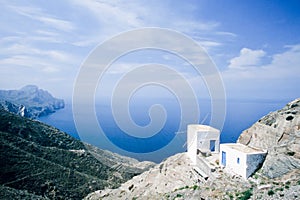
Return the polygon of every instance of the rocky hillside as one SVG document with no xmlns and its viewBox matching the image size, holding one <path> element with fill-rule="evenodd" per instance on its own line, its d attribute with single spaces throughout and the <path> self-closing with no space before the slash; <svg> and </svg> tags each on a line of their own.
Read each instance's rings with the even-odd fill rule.
<svg viewBox="0 0 300 200">
<path fill-rule="evenodd" d="M 289 172 L 294 169 L 300 169 L 300 99 L 296 99 L 286 105 L 283 109 L 270 113 L 261 119 L 248 129 L 243 132 L 239 137 L 238 142 L 249 146 L 255 148 L 264 149 L 268 150 L 268 154 L 264 163 L 261 170 L 262 174 L 270 178 L 274 178 L 279 177 Z"/>
<path fill-rule="evenodd" d="M 0 90 L 0 108 L 1 108 L 24 117 L 34 118 L 46 115 L 52 113 L 56 110 L 64 108 L 64 101 L 61 99 L 54 98 L 50 93 L 44 90 L 40 89 L 36 86 L 32 85 L 28 85 L 18 90 Z"/>
<path fill-rule="evenodd" d="M 239 142 L 252 147 L 267 149 L 268 154 L 262 168 L 256 172 L 253 176 L 246 180 L 237 175 L 231 175 L 223 171 L 223 168 L 219 167 L 217 158 L 211 162 L 217 166 L 208 179 L 204 178 L 195 171 L 186 153 L 178 154 L 171 157 L 147 171 L 122 184 L 120 188 L 112 189 L 98 190 L 88 195 L 85 199 L 89 200 L 104 199 L 198 199 L 285 199 L 287 200 L 300 198 L 300 168 L 299 164 L 300 130 L 299 112 L 300 106 L 299 99 L 288 104 L 281 110 L 269 114 L 261 119 L 250 128 L 242 133 L 238 141 Z"/>
<path fill-rule="evenodd" d="M 154 164 L 149 162 L 139 162 L 136 160 L 101 150 L 95 147 L 87 145 L 91 151 L 87 151 L 86 147 L 83 143 L 60 131 L 48 125 L 19 116 L 0 109 L 0 178 L 0 199 L 81 199 L 88 194 L 93 191 L 106 188 L 116 188 L 122 183 L 150 168 Z"/>
<path fill-rule="evenodd" d="M 233 177 L 222 172 L 220 168 L 212 174 L 213 176 L 206 180 L 197 173 L 194 169 L 189 158 L 186 153 L 182 153 L 170 157 L 150 170 L 138 176 L 137 176 L 123 184 L 120 188 L 102 190 L 92 193 L 85 198 L 87 200 L 108 199 L 146 199 L 150 200 L 155 199 L 205 199 L 208 197 L 211 199 L 225 199 L 228 192 L 233 194 L 239 191 L 245 191 L 252 186 L 251 184 L 239 177 L 235 176 Z M 237 190 L 237 185 L 241 186 Z"/>
</svg>

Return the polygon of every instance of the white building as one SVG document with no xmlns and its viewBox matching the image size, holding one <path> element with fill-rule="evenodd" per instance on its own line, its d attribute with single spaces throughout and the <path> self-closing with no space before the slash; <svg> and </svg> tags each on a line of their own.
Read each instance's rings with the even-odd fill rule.
<svg viewBox="0 0 300 200">
<path fill-rule="evenodd" d="M 187 153 L 191 160 L 194 165 L 198 164 L 197 163 L 197 153 L 200 152 L 204 153 L 219 152 L 220 144 L 220 132 L 219 130 L 209 126 L 196 124 L 192 124 L 194 125 L 188 125 L 187 132 Z"/>
<path fill-rule="evenodd" d="M 263 162 L 265 158 L 267 152 L 265 151 L 254 149 L 239 143 L 228 143 L 226 144 L 222 144 L 220 145 L 220 149 L 219 162 L 221 166 L 225 167 L 225 170 L 231 173 L 234 173 L 240 175 L 246 179 L 254 173 Z"/>
</svg>

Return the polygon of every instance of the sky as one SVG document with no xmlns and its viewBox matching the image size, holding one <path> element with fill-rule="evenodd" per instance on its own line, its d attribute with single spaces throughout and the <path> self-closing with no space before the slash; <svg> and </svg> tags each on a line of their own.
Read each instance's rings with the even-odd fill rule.
<svg viewBox="0 0 300 200">
<path fill-rule="evenodd" d="M 181 1 L 177 0 L 130 1 L 66 0 L 41 1 L 35 0 L 22 1 L 14 0 L 0 0 L 0 89 L 17 89 L 29 84 L 34 84 L 49 91 L 55 96 L 67 99 L 71 98 L 77 76 L 80 71 L 81 66 L 93 50 L 100 44 L 118 34 L 135 29 L 149 27 L 167 28 L 186 35 L 203 47 L 218 69 L 223 81 L 227 99 L 254 99 L 285 100 L 290 101 L 300 96 L 300 1 L 294 0 L 275 0 L 271 1 L 263 0 L 228 0 L 224 1 L 218 0 Z M 155 62 L 174 65 L 179 62 L 168 55 L 158 55 L 154 52 L 145 51 L 140 54 L 138 53 L 116 64 L 110 73 L 123 74 L 131 66 L 147 61 L 151 62 L 151 57 L 156 56 Z M 192 82 L 193 77 L 186 76 Z M 176 69 L 180 68 L 179 63 Z"/>
</svg>

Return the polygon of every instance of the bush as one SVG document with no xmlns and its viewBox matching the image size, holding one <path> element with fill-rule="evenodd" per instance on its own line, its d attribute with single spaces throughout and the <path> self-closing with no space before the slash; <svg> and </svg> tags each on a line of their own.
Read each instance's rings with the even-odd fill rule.
<svg viewBox="0 0 300 200">
<path fill-rule="evenodd" d="M 242 200 L 246 200 L 250 199 L 250 198 L 252 195 L 252 188 L 249 189 L 241 193 L 242 196 L 238 197 L 238 199 Z"/>
<path fill-rule="evenodd" d="M 289 189 L 290 186 L 289 185 L 285 185 L 285 188 L 288 189 Z"/>
<path fill-rule="evenodd" d="M 198 189 L 198 185 L 195 185 L 192 187 L 193 189 L 194 190 Z"/>
<path fill-rule="evenodd" d="M 276 193 L 272 190 L 269 190 L 268 193 L 269 196 L 274 195 Z"/>
<path fill-rule="evenodd" d="M 182 197 L 183 195 L 178 193 L 176 196 L 178 198 Z"/>
<path fill-rule="evenodd" d="M 294 156 L 295 152 L 288 152 L 286 153 L 290 156 Z"/>
</svg>

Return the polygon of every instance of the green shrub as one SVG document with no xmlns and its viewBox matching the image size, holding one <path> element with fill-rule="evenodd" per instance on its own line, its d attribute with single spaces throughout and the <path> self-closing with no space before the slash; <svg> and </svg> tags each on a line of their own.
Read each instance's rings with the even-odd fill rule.
<svg viewBox="0 0 300 200">
<path fill-rule="evenodd" d="M 276 188 L 275 191 L 283 191 L 285 189 L 281 187 L 282 188 Z"/>
<path fill-rule="evenodd" d="M 179 193 L 175 196 L 178 198 L 182 197 L 183 195 Z"/>
<path fill-rule="evenodd" d="M 285 185 L 285 188 L 288 189 L 289 189 L 290 186 L 289 185 Z"/>
<path fill-rule="evenodd" d="M 198 189 L 198 185 L 195 185 L 192 187 L 193 189 L 194 190 Z"/>
<path fill-rule="evenodd" d="M 269 190 L 268 193 L 269 196 L 274 195 L 276 193 L 272 190 Z"/>
<path fill-rule="evenodd" d="M 246 200 L 250 199 L 250 198 L 252 195 L 252 188 L 251 188 L 247 190 L 243 192 L 242 192 L 240 197 L 237 198 L 241 200 Z"/>
</svg>

